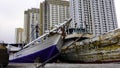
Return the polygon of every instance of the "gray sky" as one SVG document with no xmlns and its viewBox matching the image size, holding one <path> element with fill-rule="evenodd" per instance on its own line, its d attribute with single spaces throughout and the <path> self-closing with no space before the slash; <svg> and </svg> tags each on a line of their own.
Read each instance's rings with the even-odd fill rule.
<svg viewBox="0 0 120 68">
<path fill-rule="evenodd" d="M 40 1 L 41 2 L 45 0 L 0 0 L 0 41 L 3 40 L 5 42 L 10 43 L 14 43 L 15 41 L 15 35 L 14 37 L 15 33 L 15 28 L 22 27 L 23 27 L 24 19 L 24 11 L 31 8 L 39 8 Z M 118 22 L 120 22 L 120 0 L 115 0 L 116 11 L 117 15 L 117 19 L 119 19 Z M 118 23 L 119 25 L 118 26 L 120 27 L 120 24 Z"/>
</svg>

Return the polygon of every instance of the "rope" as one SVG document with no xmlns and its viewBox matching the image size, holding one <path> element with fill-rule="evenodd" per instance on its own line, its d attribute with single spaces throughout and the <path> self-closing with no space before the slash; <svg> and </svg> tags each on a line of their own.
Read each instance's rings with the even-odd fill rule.
<svg viewBox="0 0 120 68">
<path fill-rule="evenodd" d="M 44 62 L 36 67 L 37 68 L 43 68 L 45 64 L 49 62 L 49 61 L 53 59 L 59 55 L 61 54 L 59 53 L 57 53 L 57 54 Z"/>
<path fill-rule="evenodd" d="M 78 41 L 78 40 L 82 38 L 82 36 L 86 35 L 84 34 L 82 34 L 81 37 L 77 38 L 75 41 L 68 45 L 64 51 L 67 50 L 71 45 L 72 47 L 72 43 L 73 44 Z"/>
</svg>

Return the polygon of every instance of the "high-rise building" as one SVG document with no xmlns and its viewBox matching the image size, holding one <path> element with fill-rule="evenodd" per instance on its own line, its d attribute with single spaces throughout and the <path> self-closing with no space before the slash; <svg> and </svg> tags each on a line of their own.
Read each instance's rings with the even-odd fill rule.
<svg viewBox="0 0 120 68">
<path fill-rule="evenodd" d="M 86 29 L 86 30 L 88 33 L 92 33 L 95 36 L 108 32 L 108 31 L 116 29 L 118 26 L 117 27 L 117 22 L 115 10 L 114 0 L 70 0 L 70 11 L 72 12 L 70 12 L 72 19 L 73 20 L 71 24 L 71 28 L 75 28 L 75 25 L 77 28 L 81 28 Z M 77 27 L 76 25 L 74 24 L 77 24 Z"/>
<path fill-rule="evenodd" d="M 39 30 L 38 26 L 40 26 L 40 22 L 39 19 L 40 21 L 39 13 L 39 9 L 35 8 L 31 8 L 33 9 L 28 9 L 28 10 L 24 12 L 24 39 L 25 43 L 31 42 L 32 40 L 36 39 L 39 35 L 39 31 L 38 28 Z"/>
<path fill-rule="evenodd" d="M 40 4 L 40 23 L 42 24 L 41 27 L 41 34 L 46 33 L 44 32 L 48 31 L 52 29 L 61 23 L 65 22 L 63 21 L 69 18 L 69 2 L 68 1 L 58 0 L 45 0 L 44 2 Z"/>
<path fill-rule="evenodd" d="M 23 28 L 16 28 L 15 31 L 15 43 L 23 43 Z"/>
</svg>

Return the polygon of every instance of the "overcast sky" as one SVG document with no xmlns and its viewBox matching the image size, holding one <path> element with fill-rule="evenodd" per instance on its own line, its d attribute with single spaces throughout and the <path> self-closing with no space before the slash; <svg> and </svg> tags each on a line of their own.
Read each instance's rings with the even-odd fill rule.
<svg viewBox="0 0 120 68">
<path fill-rule="evenodd" d="M 0 0 L 0 41 L 3 40 L 5 42 L 10 43 L 14 43 L 15 41 L 15 28 L 22 27 L 23 27 L 24 19 L 24 11 L 31 8 L 39 8 L 40 1 L 41 2 L 45 0 Z M 117 15 L 118 22 L 120 22 L 120 0 L 115 0 L 116 11 Z M 120 24 L 118 23 L 119 25 L 118 26 L 120 27 Z"/>
</svg>

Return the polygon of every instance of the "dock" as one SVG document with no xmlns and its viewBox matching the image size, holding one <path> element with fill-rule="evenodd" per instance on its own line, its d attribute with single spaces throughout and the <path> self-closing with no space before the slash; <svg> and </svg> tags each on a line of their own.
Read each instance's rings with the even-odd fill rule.
<svg viewBox="0 0 120 68">
<path fill-rule="evenodd" d="M 75 64 L 61 63 L 49 63 L 47 64 L 43 67 L 40 68 L 120 68 L 120 64 L 116 63 L 104 64 Z M 40 63 L 12 63 L 8 64 L 9 65 L 5 68 L 37 68 L 38 65 L 40 65 Z"/>
</svg>

